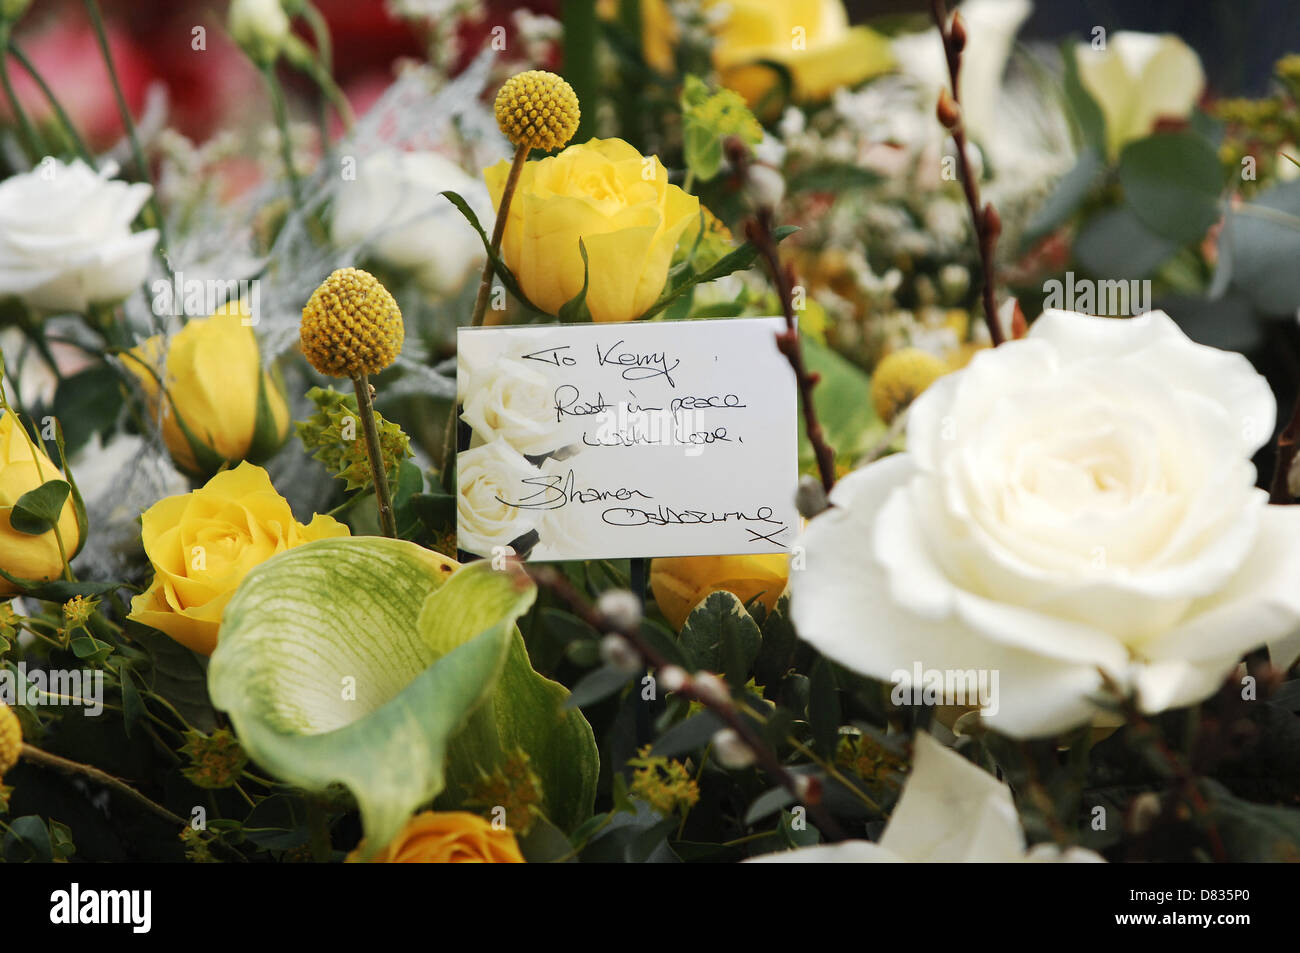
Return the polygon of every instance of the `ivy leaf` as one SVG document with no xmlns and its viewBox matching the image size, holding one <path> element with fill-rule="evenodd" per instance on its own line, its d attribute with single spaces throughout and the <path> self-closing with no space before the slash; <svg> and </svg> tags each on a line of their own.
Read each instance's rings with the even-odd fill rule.
<svg viewBox="0 0 1300 953">
<path fill-rule="evenodd" d="M 10 522 L 14 530 L 29 535 L 40 535 L 53 529 L 57 524 L 64 505 L 71 491 L 70 483 L 62 479 L 52 479 L 22 495 L 14 504 L 10 514 Z"/>
</svg>

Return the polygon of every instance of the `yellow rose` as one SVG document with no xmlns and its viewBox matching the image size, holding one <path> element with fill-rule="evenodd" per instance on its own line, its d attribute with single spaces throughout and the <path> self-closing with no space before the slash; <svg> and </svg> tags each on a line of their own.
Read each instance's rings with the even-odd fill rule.
<svg viewBox="0 0 1300 953">
<path fill-rule="evenodd" d="M 216 474 L 204 487 L 187 494 L 164 498 L 142 515 L 142 543 L 157 575 L 147 591 L 133 599 L 129 618 L 159 630 L 195 651 L 209 656 L 215 648 L 223 610 L 247 572 L 280 552 L 317 539 L 349 535 L 349 529 L 328 516 L 316 515 L 308 526 L 296 522 L 287 502 L 275 490 L 265 469 L 243 462 L 236 469 Z"/>
<path fill-rule="evenodd" d="M 137 378 L 147 398 L 152 419 L 158 418 L 159 381 L 165 360 L 166 392 L 170 399 L 163 418 L 163 439 L 179 469 L 203 477 L 216 472 L 222 465 L 247 459 L 257 463 L 269 457 L 287 438 L 290 420 L 285 397 L 270 376 L 261 370 L 259 347 L 252 326 L 245 325 L 238 301 L 221 306 L 210 318 L 191 320 L 165 345 L 162 334 L 148 339 L 125 355 L 124 364 Z"/>
<path fill-rule="evenodd" d="M 38 535 L 24 534 L 13 528 L 10 519 L 13 506 L 21 496 L 50 480 L 64 478 L 62 474 L 39 445 L 29 440 L 20 427 L 14 414 L 6 411 L 0 418 L 0 513 L 4 514 L 0 528 L 0 569 L 12 576 L 36 582 L 52 580 L 62 576 L 64 564 L 54 530 Z M 70 494 L 59 516 L 58 529 L 69 559 L 79 550 L 81 541 L 74 503 Z M 20 588 L 0 576 L 0 595 L 13 595 Z"/>
<path fill-rule="evenodd" d="M 413 817 L 398 836 L 371 861 L 379 863 L 525 863 L 513 834 L 508 830 L 497 830 L 487 821 L 472 813 L 460 811 L 425 811 Z M 360 855 L 360 847 L 349 856 L 349 861 L 356 861 Z"/>
<path fill-rule="evenodd" d="M 827 99 L 837 88 L 851 86 L 894 67 L 889 40 L 867 27 L 851 27 L 841 0 L 704 0 L 706 15 L 717 10 L 721 19 L 715 29 L 714 63 L 725 85 L 743 95 L 754 109 L 780 81 L 774 70 L 762 61 L 776 62 L 790 71 L 796 100 L 815 101 Z"/>
<path fill-rule="evenodd" d="M 650 581 L 654 597 L 662 612 L 675 629 L 680 630 L 692 610 L 712 592 L 724 590 L 732 593 L 745 603 L 757 596 L 770 612 L 786 588 L 789 570 L 788 554 L 777 554 L 657 558 L 651 562 Z"/>
<path fill-rule="evenodd" d="M 553 315 L 583 289 L 584 268 L 578 245 L 581 238 L 587 251 L 589 284 L 585 302 L 594 322 L 627 321 L 639 317 L 657 300 L 664 288 L 673 252 L 684 230 L 699 217 L 699 200 L 668 182 L 668 173 L 656 157 L 642 157 L 636 149 L 620 139 L 595 140 L 570 146 L 557 155 L 525 164 L 509 211 L 502 244 L 503 257 L 531 302 Z M 505 160 L 483 172 L 494 203 L 498 208 L 511 163 Z"/>
</svg>

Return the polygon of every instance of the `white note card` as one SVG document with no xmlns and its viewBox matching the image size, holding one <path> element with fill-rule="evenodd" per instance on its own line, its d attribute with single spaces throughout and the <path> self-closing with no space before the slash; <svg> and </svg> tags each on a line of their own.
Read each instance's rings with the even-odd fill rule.
<svg viewBox="0 0 1300 953">
<path fill-rule="evenodd" d="M 458 548 L 488 558 L 514 551 L 530 560 L 555 560 L 786 552 L 799 531 L 794 499 L 797 477 L 796 379 L 773 337 L 786 328 L 783 318 L 461 328 L 458 337 L 458 401 L 470 436 L 467 450 L 462 429 L 457 474 Z"/>
</svg>

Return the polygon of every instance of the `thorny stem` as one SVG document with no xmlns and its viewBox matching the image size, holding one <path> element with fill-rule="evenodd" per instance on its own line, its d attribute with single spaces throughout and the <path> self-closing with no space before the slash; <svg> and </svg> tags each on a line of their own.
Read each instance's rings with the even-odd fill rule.
<svg viewBox="0 0 1300 953">
<path fill-rule="evenodd" d="M 820 787 L 793 774 L 742 716 L 730 699 L 723 701 L 699 690 L 689 676 L 687 681 L 677 693 L 706 707 L 739 736 L 754 754 L 758 764 L 806 807 L 823 834 L 831 841 L 843 840 L 846 836 L 839 824 L 820 802 Z M 548 587 L 567 603 L 572 611 L 598 631 L 616 633 L 628 641 L 647 665 L 661 671 L 673 664 L 640 636 L 639 625 L 625 626 L 599 612 L 560 572 L 549 566 L 522 567 L 537 584 Z"/>
<path fill-rule="evenodd" d="M 1001 227 L 1000 220 L 992 204 L 981 205 L 978 184 L 970 168 L 965 131 L 958 108 L 954 123 L 943 123 L 949 128 L 955 144 L 964 192 L 974 226 L 983 274 L 982 298 L 985 321 L 994 347 L 1004 342 L 1004 336 L 998 320 L 995 296 L 995 271 L 994 254 Z M 944 0 L 931 0 L 931 12 L 942 38 L 952 90 L 952 104 L 960 107 L 959 80 L 962 48 L 965 42 L 964 26 L 957 32 L 949 21 Z M 945 106 L 941 98 L 940 109 Z"/>
<path fill-rule="evenodd" d="M 381 528 L 384 535 L 390 538 L 397 538 L 393 507 L 379 442 L 368 375 L 364 373 L 353 379 L 358 405 L 358 412 L 361 419 L 374 484 Z"/>
</svg>

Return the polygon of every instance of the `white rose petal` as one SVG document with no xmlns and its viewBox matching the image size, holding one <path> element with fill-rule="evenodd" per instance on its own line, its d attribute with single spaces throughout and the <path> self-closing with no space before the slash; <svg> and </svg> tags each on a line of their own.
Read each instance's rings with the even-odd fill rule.
<svg viewBox="0 0 1300 953">
<path fill-rule="evenodd" d="M 523 480 L 537 477 L 540 471 L 503 440 L 498 439 L 479 447 L 459 454 L 457 460 L 458 497 L 457 504 L 457 544 L 460 549 L 482 556 L 490 556 L 494 546 L 504 546 L 533 529 L 537 523 L 533 511 L 519 508 L 504 501 L 517 499 L 528 489 Z"/>
<path fill-rule="evenodd" d="M 35 169 L 0 182 L 0 296 L 15 295 L 32 307 L 46 311 L 84 312 L 91 304 L 114 303 L 126 297 L 145 280 L 158 233 L 154 228 L 132 233 L 131 224 L 151 194 L 151 186 L 111 180 L 117 169 L 110 163 L 97 172 L 78 159 L 69 164 L 47 157 Z"/>
<path fill-rule="evenodd" d="M 963 862 L 997 863 L 1006 862 L 1101 862 L 1103 858 L 1091 851 L 1073 846 L 1064 852 L 1052 845 L 1039 845 L 1026 852 L 1025 840 L 1009 787 L 923 732 L 914 738 L 914 765 L 879 843 L 855 840 L 753 857 L 750 862 L 800 863 Z"/>
<path fill-rule="evenodd" d="M 358 166 L 356 180 L 342 182 L 334 204 L 331 231 L 334 242 L 341 247 L 364 243 L 372 255 L 392 267 L 413 271 L 422 287 L 443 296 L 457 292 L 471 273 L 481 268 L 485 258 L 481 240 L 456 207 L 440 192 L 453 190 L 462 196 L 483 222 L 490 223 L 493 209 L 485 186 L 444 156 L 431 152 L 403 152 L 385 149 L 366 158 Z"/>
<path fill-rule="evenodd" d="M 1197 702 L 1214 691 L 1245 652 L 1270 642 L 1277 666 L 1289 665 L 1300 651 L 1300 509 L 1267 505 L 1249 458 L 1272 434 L 1277 409 L 1266 383 L 1243 357 L 1192 343 L 1161 311 L 1122 321 L 1049 310 L 1023 339 L 977 355 L 967 368 L 938 380 L 911 406 L 906 451 L 851 474 L 834 487 L 831 509 L 809 523 L 803 542 L 808 568 L 792 577 L 792 610 L 800 635 L 836 661 L 872 677 L 907 684 L 917 662 L 924 669 L 997 671 L 1001 697 L 984 712 L 990 726 L 1016 737 L 1052 735 L 1092 719 L 1102 670 L 1150 712 Z"/>
</svg>

